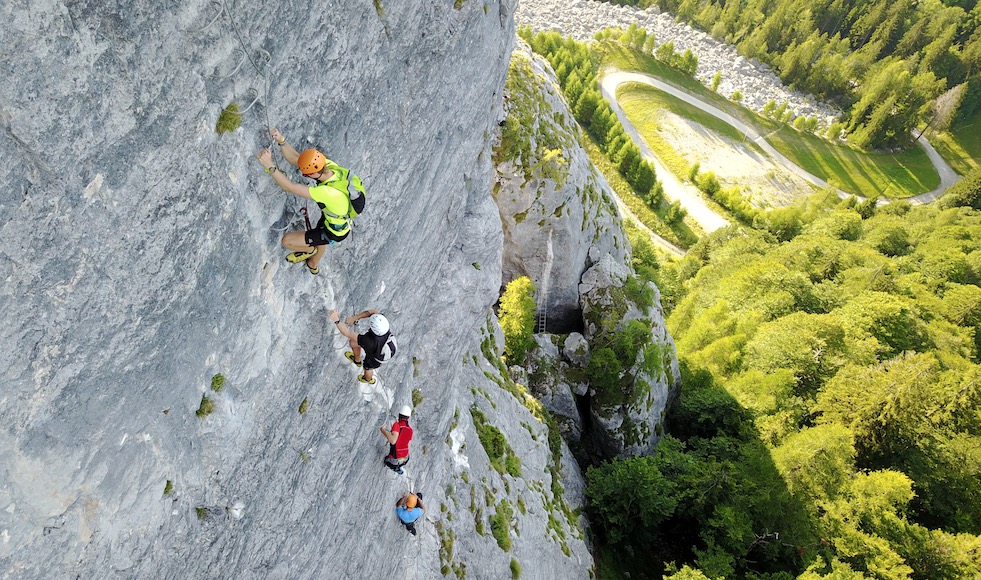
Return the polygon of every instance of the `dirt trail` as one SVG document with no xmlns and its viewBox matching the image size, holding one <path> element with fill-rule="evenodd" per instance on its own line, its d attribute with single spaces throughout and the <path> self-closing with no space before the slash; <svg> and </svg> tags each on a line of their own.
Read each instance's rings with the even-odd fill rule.
<svg viewBox="0 0 981 580">
<path fill-rule="evenodd" d="M 624 82 L 636 82 L 651 86 L 686 102 L 710 114 L 731 125 L 755 143 L 782 167 L 820 188 L 828 187 L 828 182 L 808 172 L 781 154 L 766 141 L 755 129 L 703 100 L 647 74 L 615 70 L 609 70 L 600 79 L 600 91 L 608 101 L 627 131 L 639 146 L 645 156 L 656 160 L 652 152 L 622 110 L 616 100 L 616 88 Z M 682 204 L 692 217 L 708 232 L 722 226 L 713 226 L 718 222 L 703 214 L 705 210 L 722 219 L 705 205 L 698 190 L 690 185 L 682 184 L 661 165 L 656 163 L 658 177 L 664 184 L 666 196 L 670 199 L 680 199 Z M 926 139 L 920 137 L 919 142 L 941 178 L 940 185 L 933 190 L 907 199 L 912 204 L 922 204 L 932 202 L 959 178 L 952 169 Z M 852 195 L 839 189 L 836 194 L 843 198 Z M 668 177 L 673 179 L 670 192 Z M 879 204 L 889 202 L 882 199 Z"/>
<path fill-rule="evenodd" d="M 638 146 L 643 157 L 654 165 L 658 180 L 662 183 L 666 199 L 679 202 L 689 215 L 704 231 L 708 233 L 729 225 L 728 221 L 708 207 L 698 190 L 692 185 L 683 183 L 661 163 L 623 111 L 616 100 L 615 95 L 616 86 L 625 81 L 625 77 L 615 82 L 617 73 L 610 73 L 600 79 L 600 91 L 607 100 L 627 133 Z M 618 73 L 622 75 L 630 75 L 636 73 Z"/>
</svg>

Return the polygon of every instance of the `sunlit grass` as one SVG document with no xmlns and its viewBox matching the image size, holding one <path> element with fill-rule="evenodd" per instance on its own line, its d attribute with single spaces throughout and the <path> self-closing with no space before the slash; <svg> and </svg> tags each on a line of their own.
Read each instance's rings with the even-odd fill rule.
<svg viewBox="0 0 981 580">
<path fill-rule="evenodd" d="M 869 197 L 905 198 L 932 190 L 940 184 L 939 177 L 922 148 L 915 147 L 905 151 L 884 153 L 862 151 L 843 144 L 837 144 L 812 134 L 798 131 L 786 124 L 768 119 L 713 92 L 699 82 L 637 51 L 612 43 L 600 43 L 595 49 L 600 64 L 607 64 L 623 70 L 644 72 L 677 86 L 756 128 L 776 150 L 807 171 L 847 192 Z M 683 107 L 671 103 L 671 110 L 724 135 L 737 130 L 724 122 L 703 120 L 706 114 L 701 112 L 696 116 L 690 105 Z M 687 162 L 672 156 L 669 144 L 661 143 L 656 138 L 648 143 L 671 171 L 683 178 Z M 967 149 L 973 146 L 981 150 L 981 137 L 963 135 L 958 141 L 971 143 L 960 147 Z M 659 103 L 668 103 L 672 98 L 664 94 Z M 646 140 L 651 132 L 642 130 Z M 645 123 L 641 116 L 637 122 Z M 625 102 L 620 101 L 626 112 Z"/>
<path fill-rule="evenodd" d="M 624 203 L 637 217 L 642 223 L 661 237 L 681 248 L 687 249 L 696 243 L 699 237 L 692 225 L 686 221 L 672 227 L 664 218 L 667 210 L 663 205 L 656 210 L 650 208 L 644 200 L 638 196 L 626 181 L 619 173 L 614 165 L 602 152 L 597 144 L 587 132 L 583 131 L 582 144 L 594 165 L 603 173 L 611 187 Z"/>
<path fill-rule="evenodd" d="M 687 180 L 691 165 L 688 160 L 675 150 L 669 141 L 660 135 L 660 113 L 662 109 L 695 122 L 718 134 L 735 141 L 743 140 L 743 134 L 727 123 L 685 102 L 648 85 L 637 83 L 624 83 L 619 86 L 616 95 L 616 99 L 639 132 L 664 165 L 682 181 Z"/>
<path fill-rule="evenodd" d="M 981 165 L 981 110 L 980 110 L 965 122 L 961 123 L 947 131 L 930 137 L 930 141 L 940 154 L 959 175 L 964 175 Z"/>
<path fill-rule="evenodd" d="M 773 132 L 766 135 L 766 139 L 774 148 L 793 162 L 812 174 L 845 191 L 866 197 L 905 198 L 930 191 L 939 185 L 940 178 L 923 149 L 918 146 L 905 151 L 893 152 L 865 152 L 843 145 L 838 145 L 814 135 L 797 131 L 789 126 L 770 121 Z"/>
</svg>

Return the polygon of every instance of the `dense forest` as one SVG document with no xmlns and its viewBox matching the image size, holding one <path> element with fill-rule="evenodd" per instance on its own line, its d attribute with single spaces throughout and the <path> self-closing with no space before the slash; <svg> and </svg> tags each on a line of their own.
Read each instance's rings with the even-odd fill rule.
<svg viewBox="0 0 981 580">
<path fill-rule="evenodd" d="M 981 578 L 981 307 L 981 170 L 975 170 L 929 207 L 900 202 L 883 205 L 822 192 L 788 207 L 734 214 L 742 223 L 703 237 L 679 263 L 662 262 L 644 233 L 628 227 L 636 273 L 659 286 L 682 364 L 682 395 L 667 415 L 666 434 L 652 455 L 599 463 L 587 468 L 587 502 L 594 527 L 599 577 L 696 579 L 713 578 L 819 579 Z M 632 186 L 638 182 L 636 152 L 623 145 L 622 129 L 596 91 L 595 66 L 586 47 L 552 33 L 533 34 L 525 28 L 520 34 L 551 63 L 577 119 Z M 636 190 L 652 207 L 664 203 L 658 182 L 643 181 L 650 189 Z M 683 55 L 663 53 L 655 57 L 689 73 Z"/>
<path fill-rule="evenodd" d="M 612 462 L 589 469 L 587 495 L 607 553 L 600 570 L 630 572 L 633 577 L 659 577 L 663 562 L 687 565 L 676 577 L 839 578 L 976 578 L 981 576 L 981 310 L 981 175 L 977 170 L 932 207 L 913 207 L 902 201 L 858 213 L 856 201 L 821 193 L 782 211 L 798 224 L 795 234 L 783 242 L 764 229 L 735 226 L 715 232 L 698 243 L 676 267 L 651 271 L 654 250 L 640 238 L 633 239 L 636 266 L 678 291 L 668 323 L 683 361 L 683 395 L 669 415 L 668 433 L 653 455 Z M 651 553 L 654 557 L 641 563 L 630 554 Z"/>
<path fill-rule="evenodd" d="M 614 0 L 615 4 L 654 5 L 712 34 L 717 39 L 735 45 L 743 55 L 771 65 L 788 85 L 839 105 L 843 112 L 841 117 L 849 142 L 862 148 L 891 148 L 908 146 L 917 127 L 944 125 L 956 117 L 965 120 L 981 108 L 981 4 L 973 0 Z"/>
</svg>

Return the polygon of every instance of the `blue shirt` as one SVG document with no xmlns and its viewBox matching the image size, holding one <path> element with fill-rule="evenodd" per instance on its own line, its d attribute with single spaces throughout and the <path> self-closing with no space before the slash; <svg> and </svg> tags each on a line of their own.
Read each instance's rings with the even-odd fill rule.
<svg viewBox="0 0 981 580">
<path fill-rule="evenodd" d="M 417 507 L 411 509 L 407 509 L 401 506 L 396 506 L 396 512 L 401 521 L 406 524 L 411 523 L 419 519 L 424 513 L 424 509 Z"/>
</svg>

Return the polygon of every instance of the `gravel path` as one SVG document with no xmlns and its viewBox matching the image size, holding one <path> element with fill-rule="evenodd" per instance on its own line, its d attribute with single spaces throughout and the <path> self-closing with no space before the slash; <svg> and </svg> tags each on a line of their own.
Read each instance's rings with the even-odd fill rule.
<svg viewBox="0 0 981 580">
<path fill-rule="evenodd" d="M 701 194 L 693 185 L 682 182 L 660 162 L 636 128 L 630 121 L 615 98 L 615 84 L 600 82 L 600 92 L 606 98 L 627 133 L 639 148 L 643 157 L 654 165 L 658 181 L 662 182 L 665 198 L 671 201 L 678 201 L 692 219 L 708 234 L 730 224 L 727 220 L 708 207 Z"/>
<path fill-rule="evenodd" d="M 654 34 L 658 45 L 672 40 L 678 53 L 690 48 L 698 58 L 697 78 L 708 86 L 716 72 L 722 72 L 718 93 L 729 96 L 737 89 L 743 94 L 742 105 L 759 112 L 770 99 L 779 104 L 786 103 L 796 115 L 815 116 L 825 125 L 840 113 L 836 107 L 816 101 L 813 97 L 787 88 L 771 69 L 755 60 L 741 57 L 734 47 L 715 40 L 708 34 L 694 29 L 686 23 L 676 23 L 671 15 L 659 12 L 656 7 L 645 9 L 610 4 L 593 0 L 521 0 L 516 14 L 517 22 L 539 31 L 553 30 L 581 41 L 590 41 L 598 31 L 611 27 L 627 28 L 634 23 Z"/>
<path fill-rule="evenodd" d="M 620 114 L 620 109 L 615 99 L 616 87 L 625 82 L 636 82 L 652 86 L 686 102 L 724 121 L 738 130 L 758 145 L 773 159 L 783 167 L 809 182 L 821 188 L 828 187 L 828 182 L 808 172 L 780 153 L 767 142 L 755 129 L 708 103 L 686 92 L 649 75 L 641 73 L 614 70 L 603 75 L 600 79 L 601 92 L 611 105 L 616 107 L 621 122 L 638 144 L 642 143 L 639 133 L 625 116 Z M 926 139 L 921 137 L 918 142 L 924 149 L 941 179 L 939 186 L 934 190 L 905 199 L 911 203 L 920 204 L 932 202 L 945 190 L 960 178 Z M 836 194 L 843 198 L 852 195 L 839 189 Z M 680 196 L 692 195 L 691 193 L 679 189 L 676 194 Z M 658 166 L 658 177 L 663 180 L 663 174 Z M 889 203 L 884 197 L 879 203 Z"/>
</svg>

